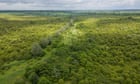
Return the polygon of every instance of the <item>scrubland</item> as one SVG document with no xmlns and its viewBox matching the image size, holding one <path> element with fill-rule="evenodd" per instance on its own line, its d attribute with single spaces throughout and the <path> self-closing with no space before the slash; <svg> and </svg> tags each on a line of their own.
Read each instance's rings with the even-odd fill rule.
<svg viewBox="0 0 140 84">
<path fill-rule="evenodd" d="M 118 14 L 102 15 L 104 14 L 98 15 L 91 14 L 83 15 L 64 15 L 47 16 L 25 15 L 4 14 L 0 14 L 0 84 L 139 84 L 140 82 L 140 36 L 140 16 L 131 14 L 132 15 L 116 15 Z"/>
</svg>

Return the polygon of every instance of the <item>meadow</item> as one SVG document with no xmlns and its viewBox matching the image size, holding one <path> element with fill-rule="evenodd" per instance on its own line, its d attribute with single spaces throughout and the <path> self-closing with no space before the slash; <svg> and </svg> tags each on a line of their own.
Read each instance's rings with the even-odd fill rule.
<svg viewBox="0 0 140 84">
<path fill-rule="evenodd" d="M 130 13 L 123 12 L 110 12 L 110 11 L 106 13 L 102 12 L 97 13 L 93 12 L 74 11 L 46 12 L 37 12 L 8 12 L 0 13 L 0 84 L 140 84 L 140 38 L 140 19 L 139 12 L 135 13 L 134 11 Z"/>
</svg>

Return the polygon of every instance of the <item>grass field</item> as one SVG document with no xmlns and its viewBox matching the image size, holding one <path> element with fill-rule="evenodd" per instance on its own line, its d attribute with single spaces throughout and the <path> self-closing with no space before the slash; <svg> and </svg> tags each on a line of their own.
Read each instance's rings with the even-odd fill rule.
<svg viewBox="0 0 140 84">
<path fill-rule="evenodd" d="M 0 16 L 0 78 L 0 84 L 139 84 L 140 82 L 140 38 L 140 18 L 139 13 L 123 14 L 115 14 L 109 13 L 105 14 L 101 13 L 102 14 L 88 13 L 74 13 L 74 14 L 67 12 L 53 12 L 53 14 L 50 13 L 46 15 L 42 14 L 37 15 L 38 13 L 21 14 L 21 11 L 18 15 L 17 11 L 16 14 L 10 13 L 1 13 Z"/>
</svg>

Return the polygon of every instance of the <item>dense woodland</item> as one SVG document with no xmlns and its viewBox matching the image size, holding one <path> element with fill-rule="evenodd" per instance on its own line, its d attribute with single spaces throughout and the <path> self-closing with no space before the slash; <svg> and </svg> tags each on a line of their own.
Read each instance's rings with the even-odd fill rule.
<svg viewBox="0 0 140 84">
<path fill-rule="evenodd" d="M 9 12 L 1 12 L 0 17 L 0 84 L 140 84 L 140 22 L 140 18 L 139 13 L 93 13 L 87 12 L 89 13 L 82 12 L 82 13 L 74 11 L 75 12 L 63 12 L 65 11 L 57 12 L 51 12 Z"/>
</svg>

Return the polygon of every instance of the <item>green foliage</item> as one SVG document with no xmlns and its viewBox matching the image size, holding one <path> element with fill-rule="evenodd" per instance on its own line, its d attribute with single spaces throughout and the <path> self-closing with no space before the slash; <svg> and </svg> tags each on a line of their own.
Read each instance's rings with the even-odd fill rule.
<svg viewBox="0 0 140 84">
<path fill-rule="evenodd" d="M 18 77 L 15 82 L 15 84 L 26 84 L 26 82 L 23 78 L 19 77 Z"/>
<path fill-rule="evenodd" d="M 75 21 L 71 21 L 67 29 L 58 29 L 65 26 L 63 25 L 68 21 L 69 17 L 57 16 L 57 13 L 55 16 L 37 17 L 31 18 L 15 17 L 10 20 L 7 18 L 1 19 L 2 23 L 1 25 L 5 26 L 4 22 L 11 26 L 12 28 L 8 27 L 5 29 L 10 33 L 5 33 L 3 29 L 2 37 L 0 35 L 0 64 L 3 66 L 0 66 L 0 84 L 9 84 L 6 80 L 12 80 L 18 84 L 23 84 L 28 81 L 32 84 L 140 84 L 140 79 L 139 81 L 140 75 L 139 73 L 140 69 L 140 51 L 139 53 L 140 45 L 139 35 L 140 31 L 139 26 L 140 28 L 140 21 L 139 16 L 133 15 L 130 16 L 129 14 L 125 16 L 121 15 L 113 14 L 95 14 L 95 17 L 91 14 L 78 15 L 73 19 L 77 19 Z M 19 25 L 21 22 L 17 23 L 17 27 L 13 30 L 11 30 L 16 25 L 13 19 L 15 20 L 22 20 L 21 23 L 27 22 L 26 26 L 22 26 L 26 24 Z M 43 56 L 35 59 L 31 59 L 31 54 L 33 58 L 34 57 Z M 21 76 L 22 77 L 24 74 L 26 79 L 22 78 L 15 78 Z M 43 38 L 41 37 L 50 37 L 52 38 Z M 36 45 L 32 43 L 37 42 Z M 14 60 L 18 60 L 15 63 Z M 30 50 L 31 44 L 32 48 Z M 41 38 L 43 39 L 39 40 Z"/>
<path fill-rule="evenodd" d="M 40 45 L 38 43 L 34 43 L 36 44 L 33 44 L 31 51 L 32 56 L 34 57 L 43 56 L 44 54 L 44 52 Z"/>
<path fill-rule="evenodd" d="M 70 84 L 101 84 L 101 83 L 106 84 L 110 84 L 114 83 L 116 84 L 123 83 L 121 84 L 126 83 L 131 84 L 135 82 L 134 80 L 138 80 L 139 79 L 138 70 L 139 70 L 137 66 L 133 66 L 133 64 L 138 65 L 139 63 L 139 51 L 138 53 L 139 48 L 139 44 L 138 36 L 128 36 L 137 32 L 135 30 L 139 30 L 138 27 L 138 19 L 137 21 L 133 20 L 128 20 L 127 16 L 126 18 L 120 19 L 116 18 L 109 20 L 111 19 L 105 19 L 104 21 L 100 20 L 101 19 L 97 20 L 96 19 L 97 23 L 90 19 L 85 20 L 85 22 L 81 22 L 79 23 L 84 23 L 84 27 L 86 28 L 79 27 L 73 28 L 73 29 L 66 32 L 61 35 L 60 38 L 56 38 L 49 48 L 53 49 L 51 50 L 47 49 L 49 50 L 46 51 L 50 53 L 50 57 L 46 59 L 44 63 L 40 62 L 41 63 L 37 66 L 33 66 L 35 67 L 30 70 L 38 71 L 37 72 L 40 76 L 44 76 L 44 74 L 46 78 L 53 83 L 59 83 L 61 79 L 65 80 L 65 82 L 70 81 Z M 95 24 L 101 23 L 97 21 L 105 22 L 104 24 L 96 25 Z M 125 29 L 120 29 L 126 26 L 129 28 Z M 133 24 L 126 24 L 130 22 L 133 22 Z M 133 26 L 134 30 L 132 28 L 131 30 L 131 26 Z M 132 76 L 132 74 L 133 70 L 134 72 Z M 29 70 L 25 71 L 28 72 Z M 127 22 L 124 21 L 126 20 Z M 97 26 L 98 28 L 95 27 Z M 72 44 L 67 44 L 70 43 Z M 132 66 L 134 67 L 133 69 Z"/>
<path fill-rule="evenodd" d="M 29 79 L 32 84 L 37 84 L 39 79 L 39 76 L 34 72 L 32 72 L 29 77 L 28 79 Z"/>
<path fill-rule="evenodd" d="M 84 23 L 80 23 L 76 25 L 76 28 L 87 28 L 87 27 Z"/>
<path fill-rule="evenodd" d="M 47 46 L 51 44 L 51 39 L 47 38 L 43 38 L 39 41 L 41 42 L 39 43 L 42 48 L 46 48 Z"/>
<path fill-rule="evenodd" d="M 134 18 L 130 16 L 128 18 L 129 20 L 133 20 Z"/>
<path fill-rule="evenodd" d="M 47 78 L 45 77 L 40 77 L 40 80 L 39 78 L 38 84 L 51 84 Z"/>
<path fill-rule="evenodd" d="M 5 14 L 0 14 L 0 62 L 5 63 L 11 62 L 17 60 L 26 60 L 31 59 L 30 48 L 32 44 L 36 42 L 41 43 L 39 42 L 40 38 L 44 37 L 48 37 L 50 36 L 62 27 L 68 20 L 68 18 L 64 17 L 57 17 L 51 16 L 53 17 L 43 16 L 33 16 L 23 15 Z M 44 47 L 46 47 L 45 45 Z"/>
<path fill-rule="evenodd" d="M 63 79 L 59 79 L 58 84 L 65 84 Z"/>
</svg>

